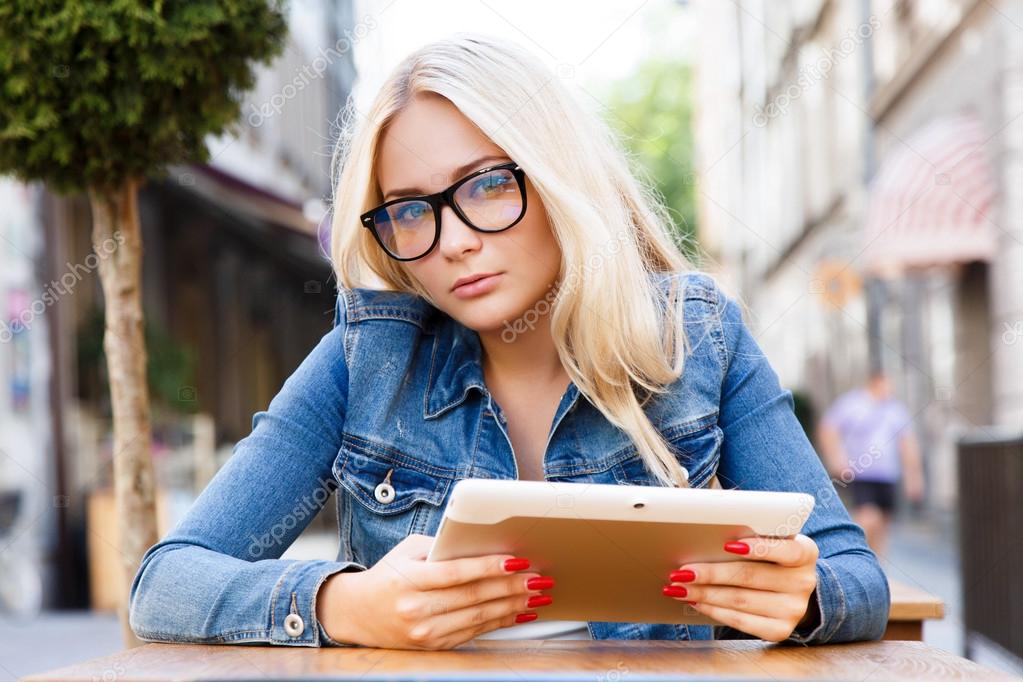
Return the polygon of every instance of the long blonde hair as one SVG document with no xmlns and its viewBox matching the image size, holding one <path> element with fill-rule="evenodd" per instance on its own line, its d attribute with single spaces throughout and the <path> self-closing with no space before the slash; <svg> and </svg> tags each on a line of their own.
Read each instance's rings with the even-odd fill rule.
<svg viewBox="0 0 1023 682">
<path fill-rule="evenodd" d="M 479 34 L 458 33 L 411 53 L 386 80 L 364 117 L 350 103 L 344 112 L 343 128 L 332 164 L 335 174 L 331 245 L 331 256 L 339 286 L 381 288 L 416 293 L 437 307 L 430 295 L 399 263 L 389 258 L 361 225 L 358 215 L 383 201 L 375 170 L 376 151 L 385 127 L 419 92 L 443 96 L 522 167 L 542 199 L 550 225 L 563 253 L 556 296 L 550 306 L 552 336 L 564 368 L 581 393 L 613 424 L 628 435 L 650 471 L 662 484 L 688 487 L 688 475 L 644 411 L 645 402 L 682 376 L 687 345 L 682 323 L 683 295 L 663 297 L 652 274 L 686 272 L 693 268 L 673 241 L 667 212 L 653 192 L 635 179 L 621 146 L 600 118 L 582 107 L 566 86 L 532 54 L 511 42 Z"/>
</svg>

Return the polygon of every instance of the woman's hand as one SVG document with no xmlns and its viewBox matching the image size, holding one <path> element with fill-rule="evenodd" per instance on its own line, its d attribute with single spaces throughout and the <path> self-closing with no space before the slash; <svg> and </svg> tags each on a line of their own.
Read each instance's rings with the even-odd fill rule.
<svg viewBox="0 0 1023 682">
<path fill-rule="evenodd" d="M 815 614 L 809 611 L 810 598 L 817 585 L 816 563 L 819 552 L 816 543 L 806 535 L 798 534 L 790 539 L 751 537 L 725 544 L 726 551 L 749 556 L 750 560 L 684 564 L 668 576 L 672 586 L 664 587 L 664 594 L 692 604 L 696 610 L 724 624 L 761 639 L 776 642 L 786 640 L 797 626 L 812 622 Z"/>
<path fill-rule="evenodd" d="M 434 537 L 412 534 L 397 545 L 372 567 L 364 571 L 336 573 L 323 582 L 317 600 L 317 616 L 329 636 L 337 642 L 384 648 L 439 650 L 452 648 L 490 631 L 535 619 L 536 614 L 528 610 L 552 603 L 551 597 L 538 592 L 553 587 L 553 579 L 534 572 L 518 572 L 528 570 L 528 561 L 503 554 L 434 562 L 425 561 Z"/>
</svg>

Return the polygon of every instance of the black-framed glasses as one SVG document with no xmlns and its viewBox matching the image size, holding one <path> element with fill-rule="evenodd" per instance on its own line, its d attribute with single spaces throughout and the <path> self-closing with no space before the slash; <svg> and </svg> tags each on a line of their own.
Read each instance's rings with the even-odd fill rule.
<svg viewBox="0 0 1023 682">
<path fill-rule="evenodd" d="M 443 191 L 433 194 L 398 198 L 384 203 L 360 216 L 363 226 L 371 230 L 376 240 L 389 256 L 400 261 L 410 261 L 424 257 L 433 249 L 440 237 L 442 204 L 448 204 L 459 218 L 471 228 L 481 232 L 499 232 L 510 228 L 522 219 L 526 211 L 525 173 L 515 161 L 501 164 L 480 169 L 460 179 Z"/>
</svg>

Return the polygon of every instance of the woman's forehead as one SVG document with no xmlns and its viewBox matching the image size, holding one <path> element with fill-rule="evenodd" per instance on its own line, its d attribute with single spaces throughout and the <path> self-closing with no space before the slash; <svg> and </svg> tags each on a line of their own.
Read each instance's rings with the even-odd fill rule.
<svg viewBox="0 0 1023 682">
<path fill-rule="evenodd" d="M 452 172 L 479 157 L 504 153 L 449 101 L 438 96 L 418 96 L 393 118 L 383 132 L 378 149 L 376 175 L 384 192 L 397 188 L 417 188 L 424 192 L 436 192 L 450 184 Z"/>
</svg>

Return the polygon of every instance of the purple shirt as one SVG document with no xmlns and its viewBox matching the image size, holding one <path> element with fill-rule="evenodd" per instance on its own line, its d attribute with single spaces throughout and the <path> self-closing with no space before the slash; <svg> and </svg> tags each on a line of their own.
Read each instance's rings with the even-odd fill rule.
<svg viewBox="0 0 1023 682">
<path fill-rule="evenodd" d="M 903 403 L 895 398 L 875 400 L 866 389 L 860 388 L 848 392 L 839 397 L 821 418 L 823 422 L 838 430 L 852 473 L 849 477 L 859 480 L 894 482 L 899 480 L 901 469 L 899 453 L 899 442 L 902 436 L 912 431 L 912 418 Z"/>
</svg>

